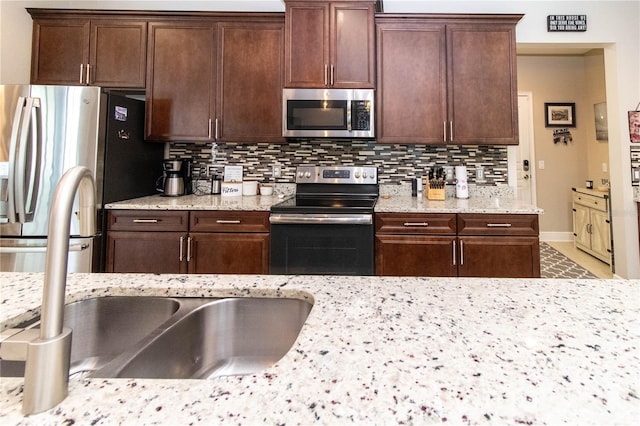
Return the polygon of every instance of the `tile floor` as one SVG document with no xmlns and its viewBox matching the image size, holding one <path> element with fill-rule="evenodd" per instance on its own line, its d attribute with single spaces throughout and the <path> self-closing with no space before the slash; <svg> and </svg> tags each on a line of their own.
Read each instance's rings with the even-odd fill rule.
<svg viewBox="0 0 640 426">
<path fill-rule="evenodd" d="M 613 274 L 609 265 L 590 255 L 582 251 L 575 248 L 573 241 L 567 242 L 547 241 L 545 242 L 573 261 L 589 271 L 597 277 L 601 279 L 613 279 Z"/>
</svg>

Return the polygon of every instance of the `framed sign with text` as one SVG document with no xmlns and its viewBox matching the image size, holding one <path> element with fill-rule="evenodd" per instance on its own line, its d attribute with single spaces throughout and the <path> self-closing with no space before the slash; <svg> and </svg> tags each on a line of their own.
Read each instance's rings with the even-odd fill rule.
<svg viewBox="0 0 640 426">
<path fill-rule="evenodd" d="M 547 32 L 583 32 L 587 30 L 587 15 L 547 15 Z"/>
</svg>

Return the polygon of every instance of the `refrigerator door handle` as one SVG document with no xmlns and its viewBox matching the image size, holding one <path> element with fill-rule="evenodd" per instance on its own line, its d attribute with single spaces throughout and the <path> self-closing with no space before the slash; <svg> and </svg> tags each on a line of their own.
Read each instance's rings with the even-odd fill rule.
<svg viewBox="0 0 640 426">
<path fill-rule="evenodd" d="M 10 223 L 16 223 L 17 220 L 15 192 L 16 182 L 15 183 L 17 173 L 16 169 L 19 165 L 17 156 L 20 151 L 19 146 L 20 134 L 20 130 L 23 119 L 23 109 L 26 97 L 18 97 L 14 115 L 10 142 L 9 163 L 7 210 L 7 218 Z"/>
<path fill-rule="evenodd" d="M 0 254 L 31 253 L 42 253 L 46 252 L 47 248 L 46 244 L 43 245 L 31 246 L 9 247 L 7 246 L 0 246 Z M 69 252 L 78 252 L 86 250 L 91 245 L 83 243 L 81 244 L 71 244 L 69 247 Z"/>
<path fill-rule="evenodd" d="M 14 207 L 18 222 L 23 223 L 30 222 L 33 218 L 36 202 L 36 196 L 39 183 L 40 153 L 41 142 L 40 119 L 40 102 L 38 98 L 22 98 L 22 107 L 19 100 L 19 106 L 22 111 L 21 118 L 21 128 L 17 141 L 15 164 L 13 177 Z M 31 134 L 31 140 L 27 138 Z M 30 155 L 29 161 L 26 159 Z M 31 133 L 29 131 L 31 126 Z"/>
</svg>

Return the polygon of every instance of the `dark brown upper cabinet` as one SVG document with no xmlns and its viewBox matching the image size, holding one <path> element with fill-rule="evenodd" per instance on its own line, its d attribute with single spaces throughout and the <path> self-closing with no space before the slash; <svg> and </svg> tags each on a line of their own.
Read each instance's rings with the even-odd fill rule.
<svg viewBox="0 0 640 426">
<path fill-rule="evenodd" d="M 382 143 L 461 144 L 490 145 L 518 145 L 515 27 L 521 15 L 395 15 L 383 16 L 379 15 L 376 22 L 377 42 L 377 141 Z"/>
<path fill-rule="evenodd" d="M 33 18 L 33 28 L 31 84 L 79 85 L 92 85 L 113 88 L 145 88 L 147 23 L 139 17 L 115 14 L 102 15 L 98 17 L 71 11 L 59 11 L 28 9 Z"/>
<path fill-rule="evenodd" d="M 149 23 L 149 38 L 147 88 L 146 139 L 158 141 L 179 141 L 282 142 L 282 91 L 284 30 L 282 16 L 253 18 L 248 15 L 246 20 L 165 21 Z"/>
<path fill-rule="evenodd" d="M 299 88 L 375 88 L 375 33 L 374 29 L 375 1 L 328 2 L 318 1 L 286 1 L 285 22 L 285 86 Z"/>
</svg>

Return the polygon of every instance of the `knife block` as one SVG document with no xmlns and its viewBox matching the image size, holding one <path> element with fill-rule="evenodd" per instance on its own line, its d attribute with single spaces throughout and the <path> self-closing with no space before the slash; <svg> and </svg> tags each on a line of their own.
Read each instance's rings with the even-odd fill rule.
<svg viewBox="0 0 640 426">
<path fill-rule="evenodd" d="M 425 194 L 428 200 L 445 200 L 446 198 L 446 184 L 445 186 L 444 184 L 442 188 L 432 188 L 431 189 L 429 180 L 427 180 L 425 186 Z"/>
</svg>

